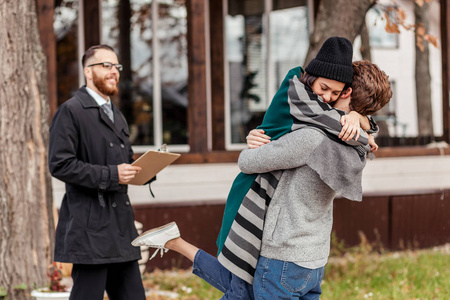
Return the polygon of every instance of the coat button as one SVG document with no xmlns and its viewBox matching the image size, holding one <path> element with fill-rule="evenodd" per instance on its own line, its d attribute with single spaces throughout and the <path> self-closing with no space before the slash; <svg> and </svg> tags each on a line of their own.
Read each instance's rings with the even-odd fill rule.
<svg viewBox="0 0 450 300">
<path fill-rule="evenodd" d="M 118 206 L 117 205 L 114 201 L 112 204 L 113 209 L 114 208 Z"/>
<path fill-rule="evenodd" d="M 129 203 L 131 202 L 127 201 L 124 203 L 128 206 L 131 204 Z"/>
<path fill-rule="evenodd" d="M 109 144 L 110 147 L 113 147 L 113 143 L 111 141 Z"/>
<path fill-rule="evenodd" d="M 124 144 L 120 144 L 120 146 L 122 149 L 125 148 Z"/>
</svg>

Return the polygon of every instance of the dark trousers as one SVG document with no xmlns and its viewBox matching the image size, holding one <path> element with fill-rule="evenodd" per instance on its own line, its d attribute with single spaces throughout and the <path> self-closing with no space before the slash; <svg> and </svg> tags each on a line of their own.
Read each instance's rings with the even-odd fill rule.
<svg viewBox="0 0 450 300">
<path fill-rule="evenodd" d="M 105 289 L 110 300 L 145 300 L 145 293 L 137 261 L 106 264 L 96 265 L 91 265 L 73 264 L 72 275 L 74 284 L 70 296 L 69 300 L 103 300 L 104 293 Z"/>
</svg>

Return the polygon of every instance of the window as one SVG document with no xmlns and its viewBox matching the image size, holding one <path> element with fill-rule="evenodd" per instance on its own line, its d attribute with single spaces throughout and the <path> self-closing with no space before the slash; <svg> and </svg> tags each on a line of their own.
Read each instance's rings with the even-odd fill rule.
<svg viewBox="0 0 450 300">
<path fill-rule="evenodd" d="M 368 11 L 366 15 L 366 21 L 370 29 L 369 31 L 369 35 L 371 47 L 380 48 L 398 48 L 398 34 L 391 33 L 387 33 L 385 29 L 386 23 L 384 12 L 381 11 L 379 7 L 375 6 Z M 387 14 L 391 15 L 394 13 L 391 11 Z"/>
<path fill-rule="evenodd" d="M 187 43 L 186 39 L 187 25 L 186 19 L 187 14 L 184 0 L 129 0 L 125 1 L 113 0 L 102 0 L 102 42 L 113 46 L 118 52 L 120 61 L 126 69 L 121 73 L 120 94 L 117 100 L 130 126 L 130 139 L 136 149 L 144 150 L 149 146 L 159 147 L 163 142 L 172 145 L 184 145 L 177 149 L 187 148 L 187 109 L 188 105 L 187 88 L 188 71 L 187 62 Z"/>
<path fill-rule="evenodd" d="M 244 1 L 236 0 L 226 1 L 227 13 L 225 20 L 226 50 L 226 79 L 227 84 L 226 121 L 226 139 L 227 149 L 241 149 L 245 141 L 245 137 L 250 130 L 261 124 L 266 110 L 285 75 L 292 68 L 303 64 L 309 44 L 308 11 L 305 1 L 298 1 L 294 2 L 286 0 L 248 0 Z"/>
<path fill-rule="evenodd" d="M 375 114 L 373 118 L 377 123 L 379 127 L 379 131 L 376 136 L 378 144 L 381 139 L 382 143 L 386 144 L 386 140 L 392 137 L 397 138 L 397 137 L 404 138 L 406 135 L 406 131 L 408 124 L 399 121 L 396 113 L 397 109 L 396 89 L 396 85 L 395 81 L 390 81 L 392 92 L 393 90 L 393 95 L 389 103 Z"/>
<path fill-rule="evenodd" d="M 378 112 L 375 117 L 380 121 L 380 132 L 377 138 L 377 142 L 381 147 L 390 146 L 407 146 L 424 145 L 437 141 L 443 140 L 442 69 L 441 48 L 436 48 L 429 44 L 425 44 L 427 51 L 418 53 L 415 46 L 415 37 L 414 32 L 400 27 L 401 34 L 386 33 L 385 28 L 384 11 L 392 11 L 391 7 L 375 6 L 365 15 L 370 38 L 371 50 L 371 60 L 389 75 L 393 92 L 393 98 L 387 107 Z M 423 22 L 428 23 L 428 33 L 436 37 L 441 41 L 440 24 L 440 2 L 432 2 L 427 4 L 429 9 Z M 401 7 L 408 19 L 407 24 L 415 24 L 414 2 L 403 2 Z M 354 44 L 354 54 L 358 55 L 356 50 L 359 46 Z M 417 82 L 416 75 L 421 79 Z M 422 57 L 418 61 L 417 57 Z"/>
</svg>

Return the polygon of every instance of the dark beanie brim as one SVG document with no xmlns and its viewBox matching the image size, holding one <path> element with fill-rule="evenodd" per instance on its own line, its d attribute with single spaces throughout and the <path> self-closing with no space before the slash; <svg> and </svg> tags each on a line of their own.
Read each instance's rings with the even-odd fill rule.
<svg viewBox="0 0 450 300">
<path fill-rule="evenodd" d="M 318 77 L 322 77 L 334 80 L 348 84 L 352 84 L 353 70 L 352 66 L 347 66 L 339 64 L 335 64 L 317 60 L 315 57 L 308 65 L 304 70 L 309 74 Z"/>
</svg>

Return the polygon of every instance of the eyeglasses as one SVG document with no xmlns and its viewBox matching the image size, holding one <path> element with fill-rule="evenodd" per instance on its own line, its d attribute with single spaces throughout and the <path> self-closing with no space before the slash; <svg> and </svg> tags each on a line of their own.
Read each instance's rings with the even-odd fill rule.
<svg viewBox="0 0 450 300">
<path fill-rule="evenodd" d="M 105 68 L 111 70 L 113 66 L 120 72 L 123 70 L 123 65 L 119 64 L 114 64 L 107 62 L 100 62 L 102 63 L 97 63 L 86 66 L 89 67 L 98 65 L 102 65 L 104 69 Z"/>
</svg>

